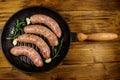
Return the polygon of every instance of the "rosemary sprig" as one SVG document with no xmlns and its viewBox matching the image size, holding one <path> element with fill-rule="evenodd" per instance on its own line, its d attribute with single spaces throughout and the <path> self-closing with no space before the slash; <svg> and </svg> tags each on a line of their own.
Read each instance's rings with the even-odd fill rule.
<svg viewBox="0 0 120 80">
<path fill-rule="evenodd" d="M 55 54 L 52 58 L 53 59 L 59 56 L 59 52 L 60 52 L 62 46 L 63 40 L 60 40 L 59 43 L 57 50 L 57 52 Z"/>
<path fill-rule="evenodd" d="M 5 39 L 14 39 L 18 37 L 18 32 L 23 28 L 21 27 L 26 25 L 26 22 L 22 20 L 22 21 L 17 20 L 17 24 L 15 25 L 13 34 L 12 34 L 8 37 Z"/>
</svg>

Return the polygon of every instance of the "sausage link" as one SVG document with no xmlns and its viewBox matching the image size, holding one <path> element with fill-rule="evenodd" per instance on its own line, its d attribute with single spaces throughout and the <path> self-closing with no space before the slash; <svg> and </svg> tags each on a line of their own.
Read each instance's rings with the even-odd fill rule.
<svg viewBox="0 0 120 80">
<path fill-rule="evenodd" d="M 18 41 L 22 42 L 35 44 L 41 51 L 44 58 L 49 58 L 50 56 L 50 49 L 46 43 L 43 39 L 35 35 L 29 34 L 22 34 L 24 35 L 20 35 L 18 38 Z"/>
<path fill-rule="evenodd" d="M 30 33 L 43 35 L 46 39 L 47 38 L 51 45 L 57 46 L 58 44 L 58 40 L 55 34 L 47 28 L 41 25 L 29 25 L 25 27 L 24 28 L 25 33 Z"/>
<path fill-rule="evenodd" d="M 56 21 L 52 18 L 46 15 L 40 14 L 34 14 L 36 15 L 32 15 L 30 18 L 30 20 L 33 24 L 36 23 L 42 23 L 48 26 L 57 36 L 58 37 L 60 38 L 62 34 L 60 27 Z"/>
<path fill-rule="evenodd" d="M 14 47 L 10 50 L 11 54 L 16 55 L 14 56 L 24 55 L 31 59 L 36 66 L 38 67 L 42 67 L 43 66 L 43 62 L 41 57 L 40 56 L 37 51 L 30 47 L 24 46 L 16 46 Z"/>
</svg>

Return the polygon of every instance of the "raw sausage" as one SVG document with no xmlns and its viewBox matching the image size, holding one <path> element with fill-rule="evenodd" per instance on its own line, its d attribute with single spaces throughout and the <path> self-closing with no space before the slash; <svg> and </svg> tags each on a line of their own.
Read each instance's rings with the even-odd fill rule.
<svg viewBox="0 0 120 80">
<path fill-rule="evenodd" d="M 60 27 L 56 21 L 52 18 L 46 15 L 40 14 L 34 14 L 36 15 L 32 15 L 30 18 L 30 20 L 33 24 L 36 23 L 42 23 L 48 26 L 57 36 L 58 37 L 60 38 L 62 34 Z"/>
<path fill-rule="evenodd" d="M 41 51 L 44 58 L 49 58 L 50 56 L 50 49 L 46 43 L 43 39 L 35 35 L 29 34 L 23 34 L 18 37 L 18 41 L 22 42 L 35 44 Z"/>
<path fill-rule="evenodd" d="M 41 25 L 29 25 L 25 27 L 24 28 L 25 33 L 30 33 L 43 35 L 46 39 L 47 38 L 51 45 L 57 46 L 58 44 L 58 40 L 55 34 L 47 28 Z"/>
<path fill-rule="evenodd" d="M 41 57 L 40 56 L 37 51 L 30 47 L 24 46 L 16 46 L 14 47 L 10 50 L 11 54 L 16 55 L 14 56 L 24 55 L 31 59 L 36 66 L 38 67 L 42 67 L 43 66 L 43 62 Z"/>
</svg>

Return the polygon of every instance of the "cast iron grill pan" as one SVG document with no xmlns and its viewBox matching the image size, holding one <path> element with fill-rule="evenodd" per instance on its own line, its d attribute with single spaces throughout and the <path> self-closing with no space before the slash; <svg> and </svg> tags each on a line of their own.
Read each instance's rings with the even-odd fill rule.
<svg viewBox="0 0 120 80">
<path fill-rule="evenodd" d="M 70 33 L 67 23 L 65 21 L 59 14 L 52 10 L 48 8 L 39 6 L 33 6 L 35 7 L 31 7 L 23 9 L 14 14 L 6 23 L 3 29 L 2 35 L 1 38 L 1 45 L 3 53 L 10 64 L 17 68 L 18 69 L 24 72 L 34 73 L 35 72 L 44 72 L 50 70 L 58 65 L 65 57 L 68 51 L 70 43 Z M 12 34 L 14 28 L 16 24 L 17 20 L 25 20 L 27 16 L 28 17 L 29 17 L 35 14 L 42 14 L 47 15 L 51 17 L 55 20 L 56 20 L 60 27 L 62 31 L 62 38 L 61 36 L 60 40 L 63 40 L 62 46 L 59 53 L 59 56 L 52 60 L 52 62 L 47 64 L 45 62 L 43 67 L 36 67 L 30 59 L 25 56 L 22 55 L 22 56 L 17 57 L 13 55 L 10 53 L 10 49 L 14 47 L 12 43 L 13 40 L 7 40 L 6 38 L 11 34 Z M 20 45 L 24 46 L 23 45 L 32 47 L 42 56 L 40 51 L 35 45 L 26 43 L 19 42 L 17 45 L 18 46 L 22 46 Z M 56 47 L 52 48 L 51 47 L 49 44 L 49 43 L 43 36 L 39 35 L 38 36 L 43 38 L 47 43 L 49 46 L 51 50 L 51 55 L 52 53 L 58 51 L 55 49 L 57 49 Z M 18 34 L 23 34 L 24 32 L 22 29 L 21 32 Z"/>
</svg>

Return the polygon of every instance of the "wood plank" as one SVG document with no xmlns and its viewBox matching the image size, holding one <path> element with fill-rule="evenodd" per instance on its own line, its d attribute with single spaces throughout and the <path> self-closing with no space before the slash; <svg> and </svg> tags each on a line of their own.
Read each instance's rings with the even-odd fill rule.
<svg viewBox="0 0 120 80">
<path fill-rule="evenodd" d="M 44 72 L 46 73 L 36 74 L 32 74 L 31 76 L 31 80 L 54 80 L 52 77 L 52 75 L 55 75 L 48 72 Z"/>
<path fill-rule="evenodd" d="M 84 64 L 80 65 L 61 65 L 54 69 L 49 72 L 41 74 L 32 74 L 31 76 L 32 78 L 35 77 L 35 79 L 42 78 L 40 77 L 48 75 L 48 77 L 51 76 L 51 80 L 73 80 L 71 79 L 76 80 L 80 80 L 78 79 L 87 80 L 85 79 L 89 80 L 100 79 L 101 76 L 102 78 L 105 74 L 105 71 L 103 65 L 101 64 Z"/>
<path fill-rule="evenodd" d="M 12 67 L 0 67 L 0 73 L 1 71 L 0 76 L 2 74 L 6 74 L 10 72 L 12 69 Z"/>
<path fill-rule="evenodd" d="M 75 19 L 79 21 L 80 20 L 103 20 L 101 19 L 105 20 L 110 19 L 115 19 L 118 14 L 116 13 L 119 11 L 113 11 L 115 12 L 109 11 L 97 11 L 99 10 L 91 11 L 85 11 L 79 10 L 81 11 L 57 11 L 61 14 L 62 14 L 65 19 L 70 19 L 71 20 Z M 74 22 L 73 21 L 73 23 L 74 23 Z"/>
<path fill-rule="evenodd" d="M 118 46 L 120 46 L 119 42 L 108 42 L 104 43 L 106 42 L 102 43 L 104 42 L 98 42 L 100 43 L 95 43 L 94 46 L 93 51 L 96 63 L 97 62 L 111 62 L 120 61 L 120 47 Z"/>
<path fill-rule="evenodd" d="M 2 70 L 6 72 L 1 72 L 0 75 L 0 79 L 10 79 L 13 80 L 11 79 L 15 80 L 16 79 L 25 80 L 23 79 L 28 80 L 34 80 L 39 79 L 50 80 L 54 80 L 58 79 L 63 80 L 75 79 L 77 80 L 81 79 L 86 80 L 84 79 L 93 80 L 95 79 L 93 78 L 97 79 L 101 79 L 99 78 L 104 77 L 105 73 L 106 75 L 104 68 L 105 67 L 101 64 L 83 64 L 79 65 L 70 65 L 72 66 L 66 65 L 60 65 L 56 68 L 48 72 L 40 74 L 34 74 L 28 75 L 30 74 L 25 74 L 14 68 L 13 69 L 9 71 L 5 71 L 5 68 L 4 69 L 0 69 L 1 70 Z M 91 73 L 93 74 L 88 74 Z M 96 72 L 98 73 L 95 73 Z"/>
<path fill-rule="evenodd" d="M 106 80 L 119 80 L 120 79 L 119 74 L 120 76 L 120 62 L 116 63 L 104 63 L 105 67 L 107 71 Z"/>
<path fill-rule="evenodd" d="M 2 22 L 0 24 L 0 29 L 3 29 L 4 25 L 5 25 L 6 21 Z"/>
<path fill-rule="evenodd" d="M 70 30 L 74 32 L 79 32 L 88 33 L 103 32 L 111 32 L 120 34 L 119 33 L 120 28 L 119 25 L 119 18 L 118 20 L 119 16 L 119 11 L 111 12 L 113 11 L 60 11 L 60 14 L 64 17 L 67 22 L 68 23 L 69 23 Z"/>
<path fill-rule="evenodd" d="M 94 61 L 92 53 L 88 51 L 81 51 L 76 49 L 75 51 L 73 50 L 74 51 L 69 50 L 72 52 L 69 52 L 65 59 L 64 58 L 63 64 L 68 64 L 66 65 L 75 64 L 88 63 L 94 63 Z"/>
<path fill-rule="evenodd" d="M 8 62 L 4 55 L 3 54 L 1 48 L 0 50 L 0 67 L 11 67 L 11 66 Z"/>
<path fill-rule="evenodd" d="M 14 77 L 13 76 L 11 77 L 11 73 L 9 72 L 13 69 L 10 67 L 0 67 L 0 80 L 10 79 L 11 80 L 10 78 L 10 76 L 13 80 Z"/>
<path fill-rule="evenodd" d="M 88 20 L 90 21 L 85 20 L 87 21 L 83 20 L 85 21 L 81 21 L 81 23 L 71 24 L 69 24 L 70 31 L 72 32 L 81 33 L 79 32 L 86 33 L 86 34 L 93 33 L 104 32 L 115 33 L 120 34 L 120 30 L 119 32 L 120 28 L 119 26 L 115 26 L 115 24 L 108 23 L 103 20 L 98 20 L 100 21 L 96 20 L 96 22 L 92 21 Z"/>
<path fill-rule="evenodd" d="M 26 0 L 16 0 L 18 1 L 14 0 L 10 0 L 8 1 L 0 2 L 1 5 L 0 10 L 3 12 L 15 12 L 23 7 L 21 6 L 24 5 L 24 1 Z M 13 5 L 14 5 L 14 6 L 13 7 Z"/>
<path fill-rule="evenodd" d="M 75 42 L 71 43 L 71 45 L 67 55 L 63 62 L 63 64 L 68 64 L 66 65 L 75 64 L 88 63 L 94 63 L 93 55 L 91 49 L 93 48 L 93 44 L 91 43 L 86 44 L 83 42 Z"/>
<path fill-rule="evenodd" d="M 0 68 L 0 80 L 30 80 L 31 76 L 30 78 L 30 75 L 24 73 L 13 68 Z"/>
<path fill-rule="evenodd" d="M 30 2 L 29 0 L 25 6 L 24 4 L 25 7 L 28 6 L 38 5 L 45 6 L 52 8 L 56 10 L 86 10 L 84 11 L 89 10 L 114 10 L 112 11 L 116 10 L 120 10 L 120 5 L 119 0 L 111 0 L 107 1 L 103 0 L 83 0 L 85 1 L 81 0 L 57 0 L 53 1 L 49 0 L 42 0 L 44 1 L 38 0 L 30 0 Z"/>
<path fill-rule="evenodd" d="M 0 23 L 1 21 L 0 25 L 0 29 L 2 29 L 4 26 L 6 22 L 10 17 L 11 16 L 16 12 L 22 8 L 22 5 L 24 5 L 24 1 L 26 0 L 3 0 L 5 1 L 1 1 L 0 4 L 1 5 L 0 10 Z M 14 5 L 14 6 L 13 7 L 13 5 Z"/>
</svg>

